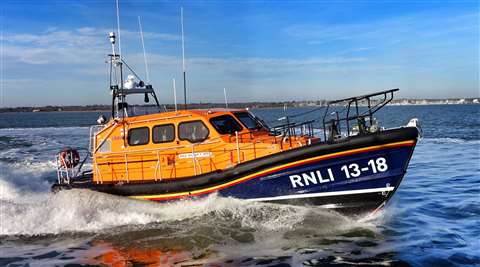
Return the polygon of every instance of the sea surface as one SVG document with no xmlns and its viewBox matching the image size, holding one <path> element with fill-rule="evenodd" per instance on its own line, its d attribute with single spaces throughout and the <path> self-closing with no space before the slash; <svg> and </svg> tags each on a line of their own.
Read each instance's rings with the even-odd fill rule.
<svg viewBox="0 0 480 267">
<path fill-rule="evenodd" d="M 56 177 L 54 156 L 63 146 L 88 147 L 89 125 L 94 124 L 100 112 L 10 113 L 0 114 L 0 266 L 98 266 L 347 266 L 351 265 L 372 266 L 480 266 L 480 105 L 442 105 L 438 106 L 388 106 L 377 115 L 381 125 L 388 127 L 406 125 L 411 118 L 418 117 L 423 129 L 423 137 L 419 142 L 404 180 L 396 194 L 384 210 L 369 218 L 351 218 L 317 208 L 246 202 L 213 195 L 205 199 L 163 204 L 134 200 L 92 192 L 75 190 L 53 194 L 49 190 Z M 284 115 L 283 109 L 264 109 L 253 111 L 271 124 L 280 123 L 275 119 Z M 309 113 L 307 119 L 321 119 L 321 110 Z M 301 113 L 310 109 L 288 109 L 289 114 Z"/>
</svg>

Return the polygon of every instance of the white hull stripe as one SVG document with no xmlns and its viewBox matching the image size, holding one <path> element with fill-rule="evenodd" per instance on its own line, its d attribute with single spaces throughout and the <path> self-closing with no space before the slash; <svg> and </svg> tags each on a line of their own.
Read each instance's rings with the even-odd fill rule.
<svg viewBox="0 0 480 267">
<path fill-rule="evenodd" d="M 345 195 L 360 194 L 369 193 L 382 192 L 393 191 L 395 187 L 381 187 L 383 188 L 364 189 L 356 190 L 340 191 L 330 192 L 316 193 L 302 194 L 288 195 L 273 197 L 247 199 L 245 200 L 252 201 L 269 201 L 289 199 L 297 199 L 306 198 L 323 197 L 332 196 Z"/>
</svg>

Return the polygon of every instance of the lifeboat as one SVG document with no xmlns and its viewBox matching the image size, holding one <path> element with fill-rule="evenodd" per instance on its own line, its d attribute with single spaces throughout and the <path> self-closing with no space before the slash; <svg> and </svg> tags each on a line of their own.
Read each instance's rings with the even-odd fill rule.
<svg viewBox="0 0 480 267">
<path fill-rule="evenodd" d="M 53 191 L 76 189 L 91 190 L 135 199 L 163 202 L 205 197 L 210 194 L 247 200 L 285 204 L 317 206 L 348 214 L 357 214 L 375 211 L 383 207 L 399 187 L 406 171 L 420 133 L 420 128 L 416 119 L 404 126 L 386 129 L 375 119 L 376 112 L 389 103 L 398 89 L 392 89 L 365 95 L 332 101 L 319 108 L 311 109 L 308 113 L 317 112 L 316 120 L 301 121 L 302 114 L 289 115 L 287 111 L 279 125 L 271 127 L 248 109 L 186 109 L 166 111 L 159 103 L 153 87 L 140 80 L 118 54 L 109 55 L 112 70 L 117 71 L 113 77 L 124 77 L 124 67 L 131 71 L 126 82 L 111 80 L 112 110 L 110 119 L 100 118 L 90 131 L 90 145 L 83 160 L 78 160 L 78 152 L 72 149 L 64 150 L 57 156 L 58 182 L 51 187 Z M 141 95 L 146 103 L 151 97 L 156 102 L 152 105 L 129 105 L 126 100 L 136 95 Z M 86 171 L 85 166 L 92 166 Z"/>
</svg>

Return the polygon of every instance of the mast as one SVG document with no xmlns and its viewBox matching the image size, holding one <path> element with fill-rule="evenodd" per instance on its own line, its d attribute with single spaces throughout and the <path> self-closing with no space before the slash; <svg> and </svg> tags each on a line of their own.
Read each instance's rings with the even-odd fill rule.
<svg viewBox="0 0 480 267">
<path fill-rule="evenodd" d="M 110 87 L 112 98 L 112 118 L 122 118 L 130 116 L 127 109 L 129 106 L 126 100 L 127 95 L 144 95 L 144 103 L 150 103 L 149 96 L 152 96 L 155 101 L 156 107 L 158 107 L 160 112 L 160 105 L 154 89 L 149 80 L 149 72 L 144 41 L 143 32 L 140 15 L 138 18 L 139 27 L 144 59 L 146 76 L 148 85 L 146 84 L 132 68 L 126 63 L 121 54 L 120 29 L 120 21 L 119 0 L 116 0 L 116 8 L 118 39 L 118 49 L 119 53 L 116 52 L 116 36 L 115 32 L 109 32 L 109 38 L 112 48 L 112 54 L 108 54 L 110 66 L 109 70 L 110 74 Z M 128 80 L 124 81 L 123 76 L 124 66 L 132 74 L 127 76 Z M 138 78 L 138 83 L 134 80 Z"/>
<path fill-rule="evenodd" d="M 119 55 L 115 52 L 116 37 L 114 32 L 110 32 L 109 35 L 109 40 L 111 44 L 112 48 L 112 54 L 109 55 L 110 59 L 109 61 L 110 63 L 110 68 L 109 72 L 110 74 L 110 89 L 112 92 L 112 118 L 115 117 L 116 107 L 115 102 L 117 98 L 116 94 L 119 89 L 121 89 L 119 84 L 122 84 L 122 80 L 118 81 L 118 77 L 117 75 L 119 70 L 119 74 L 121 77 L 122 70 L 121 66 L 122 64 L 119 60 Z M 112 77 L 112 73 L 113 75 L 115 77 Z"/>
<path fill-rule="evenodd" d="M 141 20 L 140 16 L 138 16 L 138 21 L 140 33 L 141 38 L 141 42 L 143 51 L 144 63 L 145 67 L 146 79 L 147 84 L 151 83 L 150 82 L 149 75 L 148 65 L 147 60 L 145 47 L 144 43 L 144 39 L 142 27 Z"/>
<path fill-rule="evenodd" d="M 119 54 L 119 58 L 121 62 L 122 49 L 121 51 L 121 41 L 120 24 L 120 19 L 119 6 L 119 2 L 120 1 L 116 0 L 116 12 L 117 26 L 118 40 Z"/>
<path fill-rule="evenodd" d="M 182 48 L 182 60 L 183 78 L 184 96 L 184 109 L 187 109 L 187 99 L 186 80 L 186 75 L 185 56 L 184 35 L 184 31 L 183 12 L 183 5 L 181 8 L 181 22 Z"/>
<path fill-rule="evenodd" d="M 117 55 L 114 53 L 112 56 L 112 64 L 114 61 L 117 66 L 118 64 L 119 72 L 119 77 L 120 75 L 119 83 L 117 80 L 117 84 L 116 89 L 122 90 L 124 89 L 123 82 L 123 65 L 121 45 L 120 19 L 119 2 L 120 1 L 116 0 L 116 14 L 117 26 L 118 42 L 118 46 L 119 54 Z M 126 106 L 122 103 L 125 103 L 125 95 L 121 94 L 120 98 L 122 105 L 122 117 L 128 116 L 127 113 Z M 113 95 L 114 99 L 112 101 L 113 106 L 115 103 L 115 96 L 116 92 L 114 88 Z M 115 115 L 113 114 L 115 109 L 112 106 L 112 116 Z M 120 113 L 119 107 L 117 107 L 117 113 Z M 118 98 L 117 100 L 117 104 L 120 106 Z"/>
</svg>

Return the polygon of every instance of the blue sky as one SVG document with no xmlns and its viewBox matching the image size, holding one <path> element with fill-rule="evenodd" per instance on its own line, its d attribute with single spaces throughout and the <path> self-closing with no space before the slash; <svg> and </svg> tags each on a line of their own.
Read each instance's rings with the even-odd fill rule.
<svg viewBox="0 0 480 267">
<path fill-rule="evenodd" d="M 177 78 L 178 99 L 182 99 L 181 86 L 180 6 L 184 7 L 189 102 L 223 102 L 223 87 L 227 88 L 230 102 L 334 99 L 391 88 L 402 88 L 399 97 L 422 98 L 479 97 L 479 1 L 473 1 L 225 1 L 120 1 L 123 57 L 143 76 L 144 72 L 141 44 L 139 38 L 137 16 L 142 16 L 151 80 L 162 103 L 173 103 L 172 78 Z M 106 56 L 110 51 L 107 33 L 116 28 L 115 1 L 33 1 L 3 1 L 1 5 L 1 82 L 2 88 L 0 106 L 17 106 L 109 104 Z"/>
</svg>

